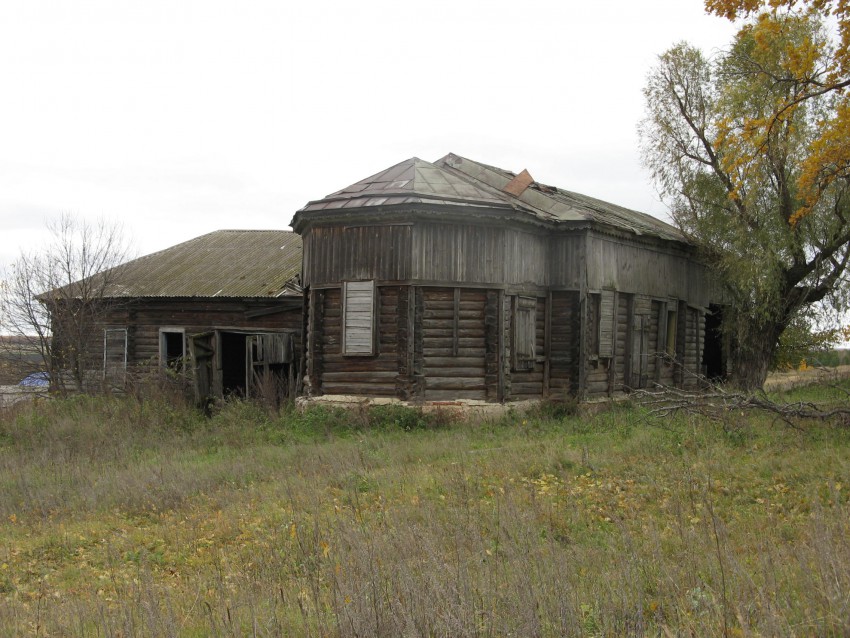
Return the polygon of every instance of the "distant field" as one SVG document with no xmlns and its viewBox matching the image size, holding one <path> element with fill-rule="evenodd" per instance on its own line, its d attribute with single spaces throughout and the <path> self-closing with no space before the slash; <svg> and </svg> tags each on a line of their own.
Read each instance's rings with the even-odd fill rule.
<svg viewBox="0 0 850 638">
<path fill-rule="evenodd" d="M 16 384 L 29 373 L 43 368 L 39 354 L 25 338 L 6 336 L 0 336 L 0 386 Z"/>
<path fill-rule="evenodd" d="M 41 402 L 0 412 L 0 636 L 575 636 L 846 635 L 850 630 L 850 427 L 836 423 L 799 423 L 794 428 L 772 419 L 729 414 L 724 423 L 685 418 L 653 423 L 641 408 L 625 404 L 593 416 L 560 416 L 551 411 L 485 424 L 454 423 L 393 408 L 348 413 L 313 411 L 270 416 L 257 405 L 232 404 L 208 421 L 191 411 L 155 401 L 81 399 Z M 796 401 L 845 401 L 842 391 L 813 387 L 789 396 Z"/>
</svg>

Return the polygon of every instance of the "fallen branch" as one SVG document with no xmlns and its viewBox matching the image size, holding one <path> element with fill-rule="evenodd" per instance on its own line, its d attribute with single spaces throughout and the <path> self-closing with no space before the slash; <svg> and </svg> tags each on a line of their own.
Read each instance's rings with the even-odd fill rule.
<svg viewBox="0 0 850 638">
<path fill-rule="evenodd" d="M 796 421 L 811 419 L 826 420 L 840 418 L 843 422 L 850 423 L 850 403 L 835 405 L 821 405 L 811 402 L 796 402 L 786 403 L 774 401 L 763 392 L 746 393 L 729 389 L 703 380 L 702 389 L 688 390 L 659 385 L 652 389 L 640 389 L 633 392 L 633 398 L 640 405 L 648 409 L 650 416 L 662 418 L 680 413 L 697 414 L 716 420 L 727 421 L 731 415 L 757 411 L 775 415 L 789 425 L 796 427 Z M 848 396 L 850 392 L 837 386 L 829 385 Z"/>
</svg>

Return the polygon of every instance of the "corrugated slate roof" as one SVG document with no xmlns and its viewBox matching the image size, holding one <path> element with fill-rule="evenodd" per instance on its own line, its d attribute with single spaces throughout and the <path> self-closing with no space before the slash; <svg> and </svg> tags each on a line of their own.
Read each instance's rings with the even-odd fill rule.
<svg viewBox="0 0 850 638">
<path fill-rule="evenodd" d="M 513 209 L 550 223 L 587 221 L 618 228 L 640 235 L 644 234 L 677 241 L 685 241 L 684 236 L 674 227 L 649 215 L 591 197 L 534 182 L 527 187 L 523 183 L 518 196 L 504 191 L 517 175 L 509 171 L 470 160 L 451 153 L 433 163 L 414 157 L 329 195 L 322 199 L 310 202 L 297 212 L 292 224 L 298 224 L 301 213 L 350 209 L 358 209 L 403 204 L 452 204 L 501 209 Z"/>
<path fill-rule="evenodd" d="M 186 297 L 249 298 L 300 295 L 300 276 L 302 252 L 302 241 L 300 236 L 290 231 L 264 230 L 219 230 L 129 262 L 120 267 L 119 281 L 107 295 L 114 297 Z"/>
</svg>

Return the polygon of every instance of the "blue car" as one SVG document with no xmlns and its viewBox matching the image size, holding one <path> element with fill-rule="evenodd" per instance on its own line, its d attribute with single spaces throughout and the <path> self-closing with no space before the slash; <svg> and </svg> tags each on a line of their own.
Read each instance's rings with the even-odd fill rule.
<svg viewBox="0 0 850 638">
<path fill-rule="evenodd" d="M 18 383 L 19 386 L 30 387 L 49 387 L 49 376 L 47 372 L 36 372 L 28 375 Z"/>
</svg>

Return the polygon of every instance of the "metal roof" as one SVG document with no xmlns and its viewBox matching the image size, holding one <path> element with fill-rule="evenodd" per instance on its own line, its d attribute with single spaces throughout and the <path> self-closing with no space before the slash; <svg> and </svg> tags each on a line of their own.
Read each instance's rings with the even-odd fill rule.
<svg viewBox="0 0 850 638">
<path fill-rule="evenodd" d="M 560 221 L 587 220 L 627 230 L 639 235 L 645 234 L 678 241 L 685 241 L 684 235 L 676 228 L 650 215 L 588 196 L 554 187 L 534 182 L 516 198 L 530 208 L 530 212 Z M 435 163 L 440 166 L 455 170 L 501 191 L 516 176 L 513 172 L 480 163 L 453 154 L 449 154 Z"/>
<path fill-rule="evenodd" d="M 139 298 L 154 297 L 254 298 L 301 295 L 300 276 L 302 252 L 302 241 L 300 236 L 290 231 L 266 230 L 219 230 L 137 259 L 118 267 L 116 283 L 111 286 L 106 296 Z"/>
<path fill-rule="evenodd" d="M 348 208 L 358 208 L 396 204 L 453 202 L 467 204 L 486 205 L 492 207 L 504 207 L 507 203 L 501 195 L 480 187 L 470 180 L 433 164 L 414 157 L 400 163 L 316 201 L 309 202 L 301 211 L 315 211 Z"/>
<path fill-rule="evenodd" d="M 301 224 L 301 214 L 342 209 L 360 209 L 402 204 L 426 204 L 443 205 L 450 204 L 514 210 L 556 225 L 562 222 L 591 222 L 628 231 L 638 235 L 647 235 L 683 242 L 687 240 L 678 229 L 649 215 L 594 198 L 532 181 L 527 188 L 524 179 L 521 187 L 508 186 L 518 175 L 509 171 L 470 160 L 451 153 L 433 163 L 414 157 L 329 195 L 322 199 L 310 202 L 296 213 L 292 223 L 295 227 Z M 518 195 L 504 190 L 518 191 Z"/>
</svg>

